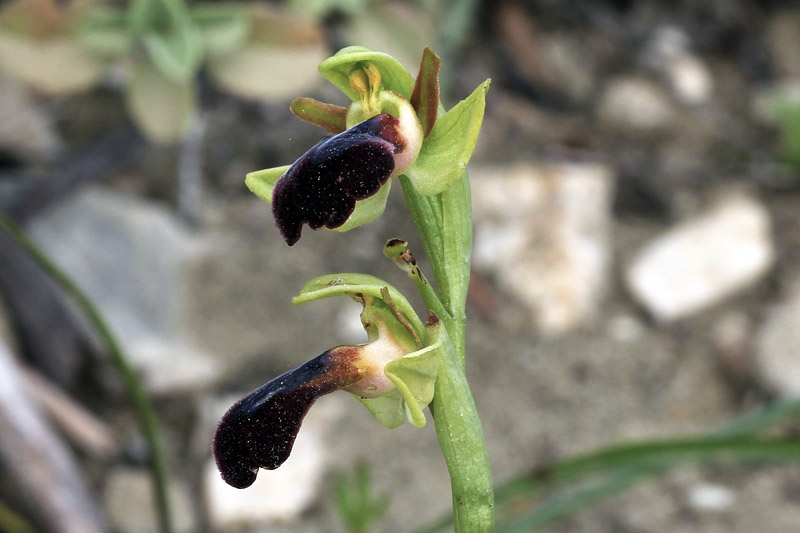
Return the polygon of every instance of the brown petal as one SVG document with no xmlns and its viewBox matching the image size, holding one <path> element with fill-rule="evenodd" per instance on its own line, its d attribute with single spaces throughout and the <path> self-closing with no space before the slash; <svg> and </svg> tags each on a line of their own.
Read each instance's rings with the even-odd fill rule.
<svg viewBox="0 0 800 533">
<path fill-rule="evenodd" d="M 440 59 L 431 49 L 426 47 L 423 54 L 418 75 L 416 79 L 410 102 L 414 108 L 423 130 L 423 136 L 427 137 L 433 129 L 438 115 L 440 100 L 439 76 Z"/>
</svg>

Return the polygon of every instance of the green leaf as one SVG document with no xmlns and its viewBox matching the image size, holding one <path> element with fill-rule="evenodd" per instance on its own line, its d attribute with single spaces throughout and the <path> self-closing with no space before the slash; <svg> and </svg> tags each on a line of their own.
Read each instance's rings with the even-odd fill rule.
<svg viewBox="0 0 800 533">
<path fill-rule="evenodd" d="M 346 128 L 347 109 L 341 106 L 321 102 L 312 98 L 302 97 L 294 100 L 290 105 L 290 111 L 302 120 L 318 126 L 333 134 L 342 133 Z"/>
<path fill-rule="evenodd" d="M 142 43 L 152 61 L 161 72 L 175 82 L 186 82 L 196 74 L 203 58 L 203 41 L 199 30 L 193 23 L 186 6 L 181 2 L 174 0 L 138 0 L 131 4 L 129 15 L 131 27 L 140 37 Z"/>
<path fill-rule="evenodd" d="M 437 194 L 445 190 L 454 181 L 462 175 L 471 157 L 479 136 L 485 108 L 485 98 L 491 80 L 486 80 L 468 97 L 460 102 L 444 115 L 438 119 L 431 133 L 425 140 L 416 162 L 406 173 L 409 179 L 420 194 L 425 195 Z"/>
<path fill-rule="evenodd" d="M 386 289 L 393 304 L 408 320 L 419 338 L 423 337 L 424 329 L 422 323 L 408 300 L 394 287 L 379 278 L 370 275 L 357 273 L 341 273 L 324 275 L 311 280 L 301 289 L 300 294 L 292 299 L 293 305 L 299 305 L 326 298 L 340 296 L 348 296 L 360 294 L 368 295 L 381 300 L 385 300 L 382 290 Z"/>
<path fill-rule="evenodd" d="M 272 197 L 272 191 L 277 181 L 290 167 L 290 165 L 272 168 L 251 172 L 246 175 L 245 183 L 251 192 L 266 202 L 271 203 Z"/>
<path fill-rule="evenodd" d="M 194 115 L 196 107 L 195 94 L 191 83 L 178 83 L 168 78 L 158 70 L 148 63 L 139 63 L 136 67 L 126 95 L 126 104 L 136 124 L 149 139 L 159 143 L 172 143 L 181 140 L 190 120 Z"/>
<path fill-rule="evenodd" d="M 203 3 L 192 6 L 190 11 L 191 17 L 201 34 L 206 51 L 210 54 L 225 54 L 234 53 L 245 45 L 250 34 L 250 24 L 246 12 L 240 4 L 221 4 Z"/>
<path fill-rule="evenodd" d="M 319 73 L 354 101 L 360 100 L 358 93 L 351 87 L 349 79 L 350 74 L 361 62 L 370 62 L 377 66 L 381 73 L 382 85 L 384 89 L 396 92 L 407 99 L 411 97 L 414 84 L 414 79 L 404 66 L 390 55 L 379 52 L 374 52 L 363 47 L 352 46 L 343 49 L 319 65 Z"/>
<path fill-rule="evenodd" d="M 122 57 L 130 52 L 134 43 L 134 37 L 129 28 L 127 18 L 124 12 L 96 7 L 81 19 L 76 29 L 76 35 L 83 45 L 93 53 L 100 56 L 114 59 Z"/>
<path fill-rule="evenodd" d="M 160 71 L 175 82 L 186 82 L 193 78 L 199 69 L 203 55 L 203 43 L 199 31 L 188 23 L 181 23 L 170 33 L 149 33 L 142 37 L 143 44 L 153 62 Z"/>
</svg>

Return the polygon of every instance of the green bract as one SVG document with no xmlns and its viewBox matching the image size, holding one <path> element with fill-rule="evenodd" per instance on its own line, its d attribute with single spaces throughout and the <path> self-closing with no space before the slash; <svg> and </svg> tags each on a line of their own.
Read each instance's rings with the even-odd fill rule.
<svg viewBox="0 0 800 533">
<path fill-rule="evenodd" d="M 424 141 L 416 162 L 406 173 L 418 192 L 424 195 L 438 194 L 443 191 L 464 172 L 476 145 L 481 128 L 485 107 L 485 97 L 491 81 L 486 80 L 468 97 L 460 102 L 444 115 L 438 118 L 430 134 Z"/>
<path fill-rule="evenodd" d="M 426 422 L 423 410 L 433 399 L 435 384 L 442 357 L 441 326 L 438 320 L 431 320 L 425 328 L 409 303 L 394 287 L 376 277 L 362 274 L 346 273 L 321 276 L 309 282 L 293 300 L 296 305 L 334 296 L 348 296 L 365 305 L 361 318 L 372 343 L 378 340 L 378 330 L 383 329 L 381 334 L 390 336 L 393 343 L 407 346 L 408 354 L 385 364 L 384 373 L 394 386 L 394 390 L 375 398 L 358 398 L 361 402 L 379 422 L 390 429 L 402 424 L 406 418 L 415 426 L 422 427 Z"/>
<path fill-rule="evenodd" d="M 319 73 L 353 100 L 347 112 L 346 126 L 350 127 L 382 112 L 402 119 L 403 110 L 413 109 L 424 135 L 420 150 L 410 166 L 399 171 L 405 175 L 419 194 L 427 196 L 439 195 L 449 188 L 464 172 L 476 145 L 485 110 L 485 97 L 489 87 L 489 79 L 480 85 L 471 95 L 446 112 L 439 102 L 438 76 L 439 60 L 430 49 L 426 49 L 416 81 L 397 60 L 385 53 L 374 52 L 363 47 L 353 46 L 343 49 L 319 65 Z M 291 104 L 292 111 L 300 118 L 324 128 L 330 133 L 341 133 L 343 108 L 301 97 Z M 337 231 L 346 231 L 374 220 L 381 215 L 385 207 L 391 180 L 373 196 L 357 201 L 352 214 L 345 224 L 333 229 Z M 272 189 L 289 167 L 284 166 L 248 173 L 246 182 L 251 191 L 267 202 L 272 202 Z M 320 179 L 336 180 L 337 176 L 324 176 Z"/>
</svg>

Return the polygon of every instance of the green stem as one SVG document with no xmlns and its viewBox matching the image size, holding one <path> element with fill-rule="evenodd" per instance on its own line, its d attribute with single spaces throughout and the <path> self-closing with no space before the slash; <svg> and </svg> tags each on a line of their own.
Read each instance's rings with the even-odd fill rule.
<svg viewBox="0 0 800 533">
<path fill-rule="evenodd" d="M 437 380 L 431 409 L 441 450 L 450 474 L 453 503 L 455 532 L 489 532 L 493 530 L 494 514 L 494 497 L 490 464 L 480 421 L 464 370 L 465 352 L 465 310 L 469 276 L 472 235 L 471 201 L 468 177 L 465 172 L 461 178 L 443 193 L 433 196 L 421 196 L 403 175 L 400 179 L 407 202 L 431 264 L 439 297 L 434 300 L 427 291 L 420 291 L 424 300 L 431 300 L 443 309 L 441 319 L 445 327 L 444 342 L 446 355 Z"/>
<path fill-rule="evenodd" d="M 154 409 L 136 373 L 116 337 L 96 306 L 71 278 L 9 218 L 0 211 L 0 227 L 15 240 L 44 271 L 77 303 L 108 347 L 112 360 L 119 371 L 129 392 L 138 420 L 150 453 L 150 465 L 154 484 L 156 488 L 155 495 L 157 509 L 162 533 L 169 533 L 173 531 L 167 492 L 167 484 L 168 472 L 166 459 L 159 433 Z"/>
<path fill-rule="evenodd" d="M 442 333 L 445 357 L 436 382 L 434 400 L 431 405 L 438 441 L 450 475 L 453 504 L 454 531 L 459 532 L 476 533 L 492 531 L 494 520 L 494 497 L 491 472 L 482 429 L 475 404 L 459 358 L 444 329 Z"/>
</svg>

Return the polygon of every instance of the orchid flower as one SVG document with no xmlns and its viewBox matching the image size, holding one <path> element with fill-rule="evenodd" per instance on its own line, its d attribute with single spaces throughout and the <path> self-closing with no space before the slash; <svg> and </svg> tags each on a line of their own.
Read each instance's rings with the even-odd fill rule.
<svg viewBox="0 0 800 533">
<path fill-rule="evenodd" d="M 324 103 L 308 98 L 298 98 L 289 107 L 300 118 L 323 128 L 331 134 L 310 149 L 293 164 L 249 173 L 245 183 L 257 196 L 271 203 L 275 223 L 289 246 L 299 241 L 304 223 L 313 229 L 323 228 L 345 231 L 375 220 L 384 210 L 391 184 L 390 178 L 404 173 L 420 194 L 431 195 L 440 193 L 461 176 L 474 150 L 483 117 L 488 80 L 482 84 L 467 98 L 445 113 L 439 101 L 439 59 L 429 48 L 425 49 L 416 81 L 392 56 L 358 47 L 348 47 L 323 62 L 318 69 L 322 75 L 353 100 L 349 108 Z"/>
<path fill-rule="evenodd" d="M 276 469 L 288 458 L 306 412 L 319 397 L 338 390 L 345 390 L 356 396 L 379 421 L 389 428 L 399 426 L 407 418 L 418 427 L 424 426 L 426 421 L 422 409 L 431 402 L 440 362 L 441 341 L 439 320 L 433 314 L 424 327 L 406 299 L 395 289 L 378 278 L 360 274 L 339 274 L 319 277 L 311 281 L 292 302 L 299 304 L 334 296 L 347 295 L 363 305 L 361 321 L 368 334 L 369 343 L 356 346 L 339 346 L 326 351 L 297 368 L 279 376 L 247 395 L 231 407 L 220 423 L 216 432 L 213 449 L 217 464 L 224 480 L 235 488 L 246 488 L 254 482 L 259 468 Z"/>
</svg>

